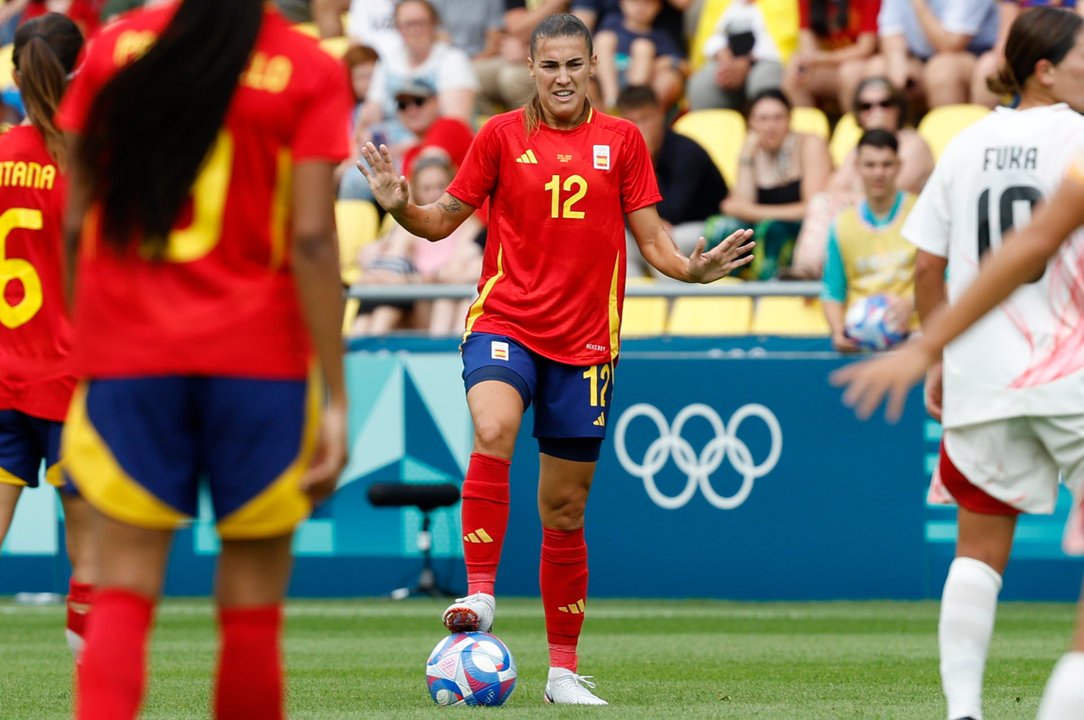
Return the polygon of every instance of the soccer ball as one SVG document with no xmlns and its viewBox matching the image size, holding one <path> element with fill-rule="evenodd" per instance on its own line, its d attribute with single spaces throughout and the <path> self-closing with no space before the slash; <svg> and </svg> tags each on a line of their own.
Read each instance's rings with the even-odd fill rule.
<svg viewBox="0 0 1084 720">
<path fill-rule="evenodd" d="M 517 672 L 515 661 L 505 644 L 491 633 L 480 632 L 452 633 L 436 645 L 426 662 L 426 675 L 429 692 L 437 704 L 443 706 L 468 705 L 499 706 L 505 702 L 515 687 Z"/>
<path fill-rule="evenodd" d="M 845 335 L 856 342 L 861 347 L 873 350 L 884 350 L 904 340 L 908 334 L 907 328 L 889 325 L 886 321 L 886 312 L 889 306 L 889 299 L 884 295 L 877 294 L 866 297 L 850 305 L 845 313 Z"/>
</svg>

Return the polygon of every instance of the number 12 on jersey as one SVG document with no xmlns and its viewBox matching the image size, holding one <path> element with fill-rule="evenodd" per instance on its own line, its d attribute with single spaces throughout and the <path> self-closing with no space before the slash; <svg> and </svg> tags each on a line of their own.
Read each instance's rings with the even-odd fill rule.
<svg viewBox="0 0 1084 720">
<path fill-rule="evenodd" d="M 574 205 L 586 195 L 588 185 L 586 180 L 578 174 L 572 175 L 564 179 L 563 184 L 559 175 L 554 174 L 548 183 L 544 184 L 544 189 L 550 191 L 551 197 L 551 218 L 583 219 L 586 214 L 582 211 L 574 210 Z M 567 196 L 562 205 L 561 200 L 561 191 L 572 194 Z"/>
</svg>

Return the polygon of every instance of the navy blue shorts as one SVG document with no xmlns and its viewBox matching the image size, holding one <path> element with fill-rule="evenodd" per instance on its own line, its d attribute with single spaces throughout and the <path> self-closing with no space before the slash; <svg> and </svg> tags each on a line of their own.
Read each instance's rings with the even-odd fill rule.
<svg viewBox="0 0 1084 720">
<path fill-rule="evenodd" d="M 528 349 L 508 336 L 484 333 L 471 333 L 461 347 L 464 366 L 463 377 L 467 390 L 482 381 L 496 380 L 508 383 L 520 392 L 525 409 L 533 404 L 535 408 L 534 438 L 605 438 L 614 382 L 614 363 L 586 366 L 567 365 L 546 358 Z"/>
<path fill-rule="evenodd" d="M 32 416 L 17 410 L 0 410 L 0 482 L 27 487 L 38 487 L 41 465 L 44 460 L 46 469 L 46 479 L 49 483 L 74 494 L 74 487 L 62 471 L 59 460 L 62 423 Z"/>
<path fill-rule="evenodd" d="M 225 539 L 271 538 L 292 531 L 311 511 L 311 504 L 299 488 L 300 477 L 308 467 L 315 449 L 321 384 L 313 380 L 278 380 L 185 376 L 92 380 L 78 385 L 65 425 L 63 450 L 68 472 L 87 501 L 112 518 L 144 528 L 169 529 L 197 514 L 199 484 L 207 482 L 220 535 Z"/>
</svg>

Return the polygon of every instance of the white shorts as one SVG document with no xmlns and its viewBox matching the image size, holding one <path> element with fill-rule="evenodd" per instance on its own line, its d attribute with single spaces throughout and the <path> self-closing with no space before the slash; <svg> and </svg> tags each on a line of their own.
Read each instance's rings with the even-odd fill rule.
<svg viewBox="0 0 1084 720">
<path fill-rule="evenodd" d="M 1025 513 L 1034 514 L 1049 514 L 1053 512 L 1057 498 L 1059 479 L 1071 490 L 1074 501 L 1074 510 L 1070 518 L 1070 526 L 1066 528 L 1066 551 L 1084 552 L 1084 547 L 1075 547 L 1084 540 L 1084 517 L 1080 505 L 1084 497 L 1084 414 L 1060 416 L 1012 418 L 948 429 L 944 433 L 945 452 L 968 481 L 992 497 Z"/>
</svg>

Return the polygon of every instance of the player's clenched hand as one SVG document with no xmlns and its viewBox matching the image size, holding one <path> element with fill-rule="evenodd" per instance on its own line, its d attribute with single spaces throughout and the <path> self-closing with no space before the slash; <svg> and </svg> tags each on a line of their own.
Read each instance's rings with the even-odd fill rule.
<svg viewBox="0 0 1084 720">
<path fill-rule="evenodd" d="M 360 150 L 365 162 L 359 161 L 355 163 L 370 184 L 370 188 L 376 201 L 389 213 L 405 208 L 409 199 L 409 191 L 406 178 L 397 172 L 388 147 L 382 143 L 379 149 L 369 141 Z"/>
<path fill-rule="evenodd" d="M 344 404 L 330 403 L 323 411 L 316 450 L 311 463 L 300 482 L 301 489 L 310 499 L 315 506 L 334 493 L 338 478 L 347 460 L 346 435 L 346 412 Z"/>
<path fill-rule="evenodd" d="M 902 413 L 908 391 L 922 377 L 926 370 L 937 359 L 918 341 L 907 342 L 897 351 L 888 352 L 869 360 L 850 364 L 833 372 L 830 377 L 832 384 L 845 387 L 843 398 L 844 404 L 855 408 L 856 415 L 862 419 L 868 418 L 887 396 L 886 418 L 892 422 L 897 421 Z"/>
<path fill-rule="evenodd" d="M 751 252 L 756 243 L 750 241 L 753 231 L 749 229 L 737 230 L 708 252 L 704 252 L 706 241 L 705 237 L 700 238 L 688 261 L 689 278 L 694 282 L 707 283 L 726 276 L 734 270 L 751 262 L 753 258 Z"/>
</svg>

